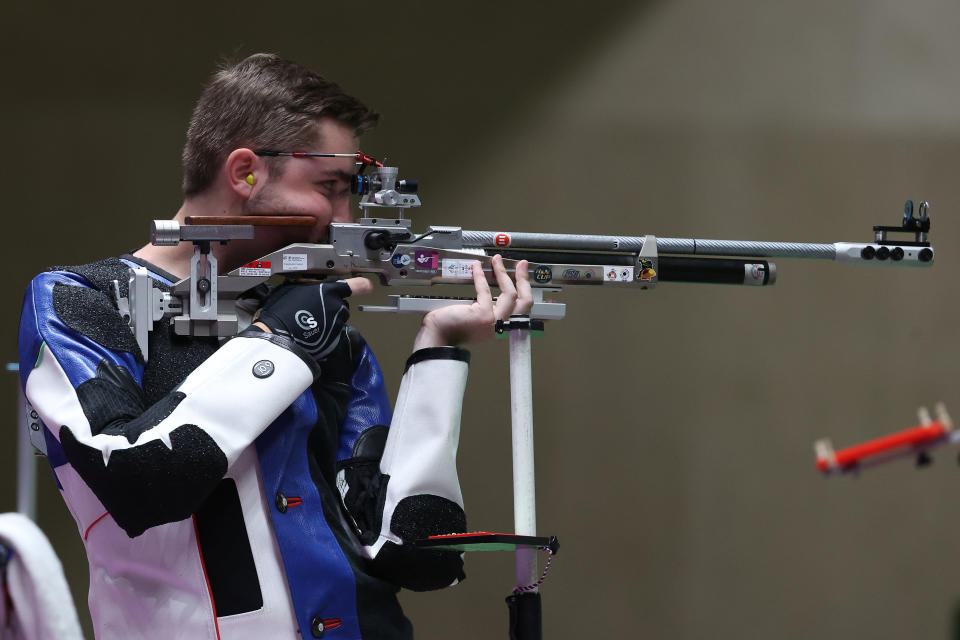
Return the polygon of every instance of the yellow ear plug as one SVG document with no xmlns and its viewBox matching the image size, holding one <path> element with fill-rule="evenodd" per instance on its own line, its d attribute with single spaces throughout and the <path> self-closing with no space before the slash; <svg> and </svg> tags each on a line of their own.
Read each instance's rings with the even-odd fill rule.
<svg viewBox="0 0 960 640">
<path fill-rule="evenodd" d="M 255 183 L 255 179 L 254 175 L 251 173 L 246 176 L 246 181 L 249 185 L 253 186 Z"/>
</svg>

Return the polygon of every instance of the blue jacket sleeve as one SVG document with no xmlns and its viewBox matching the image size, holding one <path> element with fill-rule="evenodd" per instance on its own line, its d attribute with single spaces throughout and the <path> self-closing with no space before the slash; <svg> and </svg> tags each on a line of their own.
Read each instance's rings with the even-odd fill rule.
<svg viewBox="0 0 960 640">
<path fill-rule="evenodd" d="M 359 456 L 374 456 L 378 459 L 383 447 L 381 441 L 378 452 L 373 439 L 380 439 L 376 434 L 381 431 L 383 440 L 392 416 L 390 402 L 380 367 L 372 351 L 363 338 L 358 335 L 356 339 L 351 341 L 354 350 L 353 359 L 354 370 L 351 379 L 351 395 L 340 430 L 337 463 Z M 383 428 L 369 432 L 374 426 Z M 367 431 L 367 435 L 361 437 Z"/>
</svg>

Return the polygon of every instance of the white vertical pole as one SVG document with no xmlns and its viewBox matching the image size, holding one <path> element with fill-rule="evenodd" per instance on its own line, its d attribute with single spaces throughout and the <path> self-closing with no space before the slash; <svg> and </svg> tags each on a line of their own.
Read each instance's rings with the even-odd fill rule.
<svg viewBox="0 0 960 640">
<path fill-rule="evenodd" d="M 36 520 L 36 480 L 37 472 L 33 446 L 31 442 L 28 423 L 25 416 L 26 402 L 18 379 L 17 381 L 17 419 L 16 423 L 17 439 L 17 511 L 27 516 L 32 520 Z"/>
<path fill-rule="evenodd" d="M 527 329 L 513 329 L 509 333 L 512 430 L 513 452 L 513 476 L 515 531 L 516 535 L 536 536 L 534 453 L 531 350 L 530 333 Z M 528 548 L 516 550 L 516 587 L 532 585 L 537 579 L 537 550 Z"/>
</svg>

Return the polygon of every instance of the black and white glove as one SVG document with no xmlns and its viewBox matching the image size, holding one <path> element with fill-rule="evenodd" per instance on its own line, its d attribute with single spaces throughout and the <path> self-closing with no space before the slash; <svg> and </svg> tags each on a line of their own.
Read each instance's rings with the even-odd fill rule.
<svg viewBox="0 0 960 640">
<path fill-rule="evenodd" d="M 344 327 L 350 315 L 349 306 L 344 299 L 352 294 L 352 290 L 346 282 L 339 281 L 330 283 L 285 284 L 274 290 L 265 301 L 258 318 L 274 333 L 290 337 L 300 346 L 319 359 L 325 358 L 337 347 Z"/>
</svg>

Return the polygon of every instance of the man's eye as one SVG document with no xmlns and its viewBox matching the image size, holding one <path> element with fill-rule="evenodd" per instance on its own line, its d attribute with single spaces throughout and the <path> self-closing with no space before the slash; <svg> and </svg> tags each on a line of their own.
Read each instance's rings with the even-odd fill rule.
<svg viewBox="0 0 960 640">
<path fill-rule="evenodd" d="M 340 195 L 345 194 L 348 190 L 348 186 L 344 186 L 342 182 L 338 180 L 331 180 L 327 181 L 323 181 L 318 185 L 322 190 L 331 195 Z"/>
</svg>

